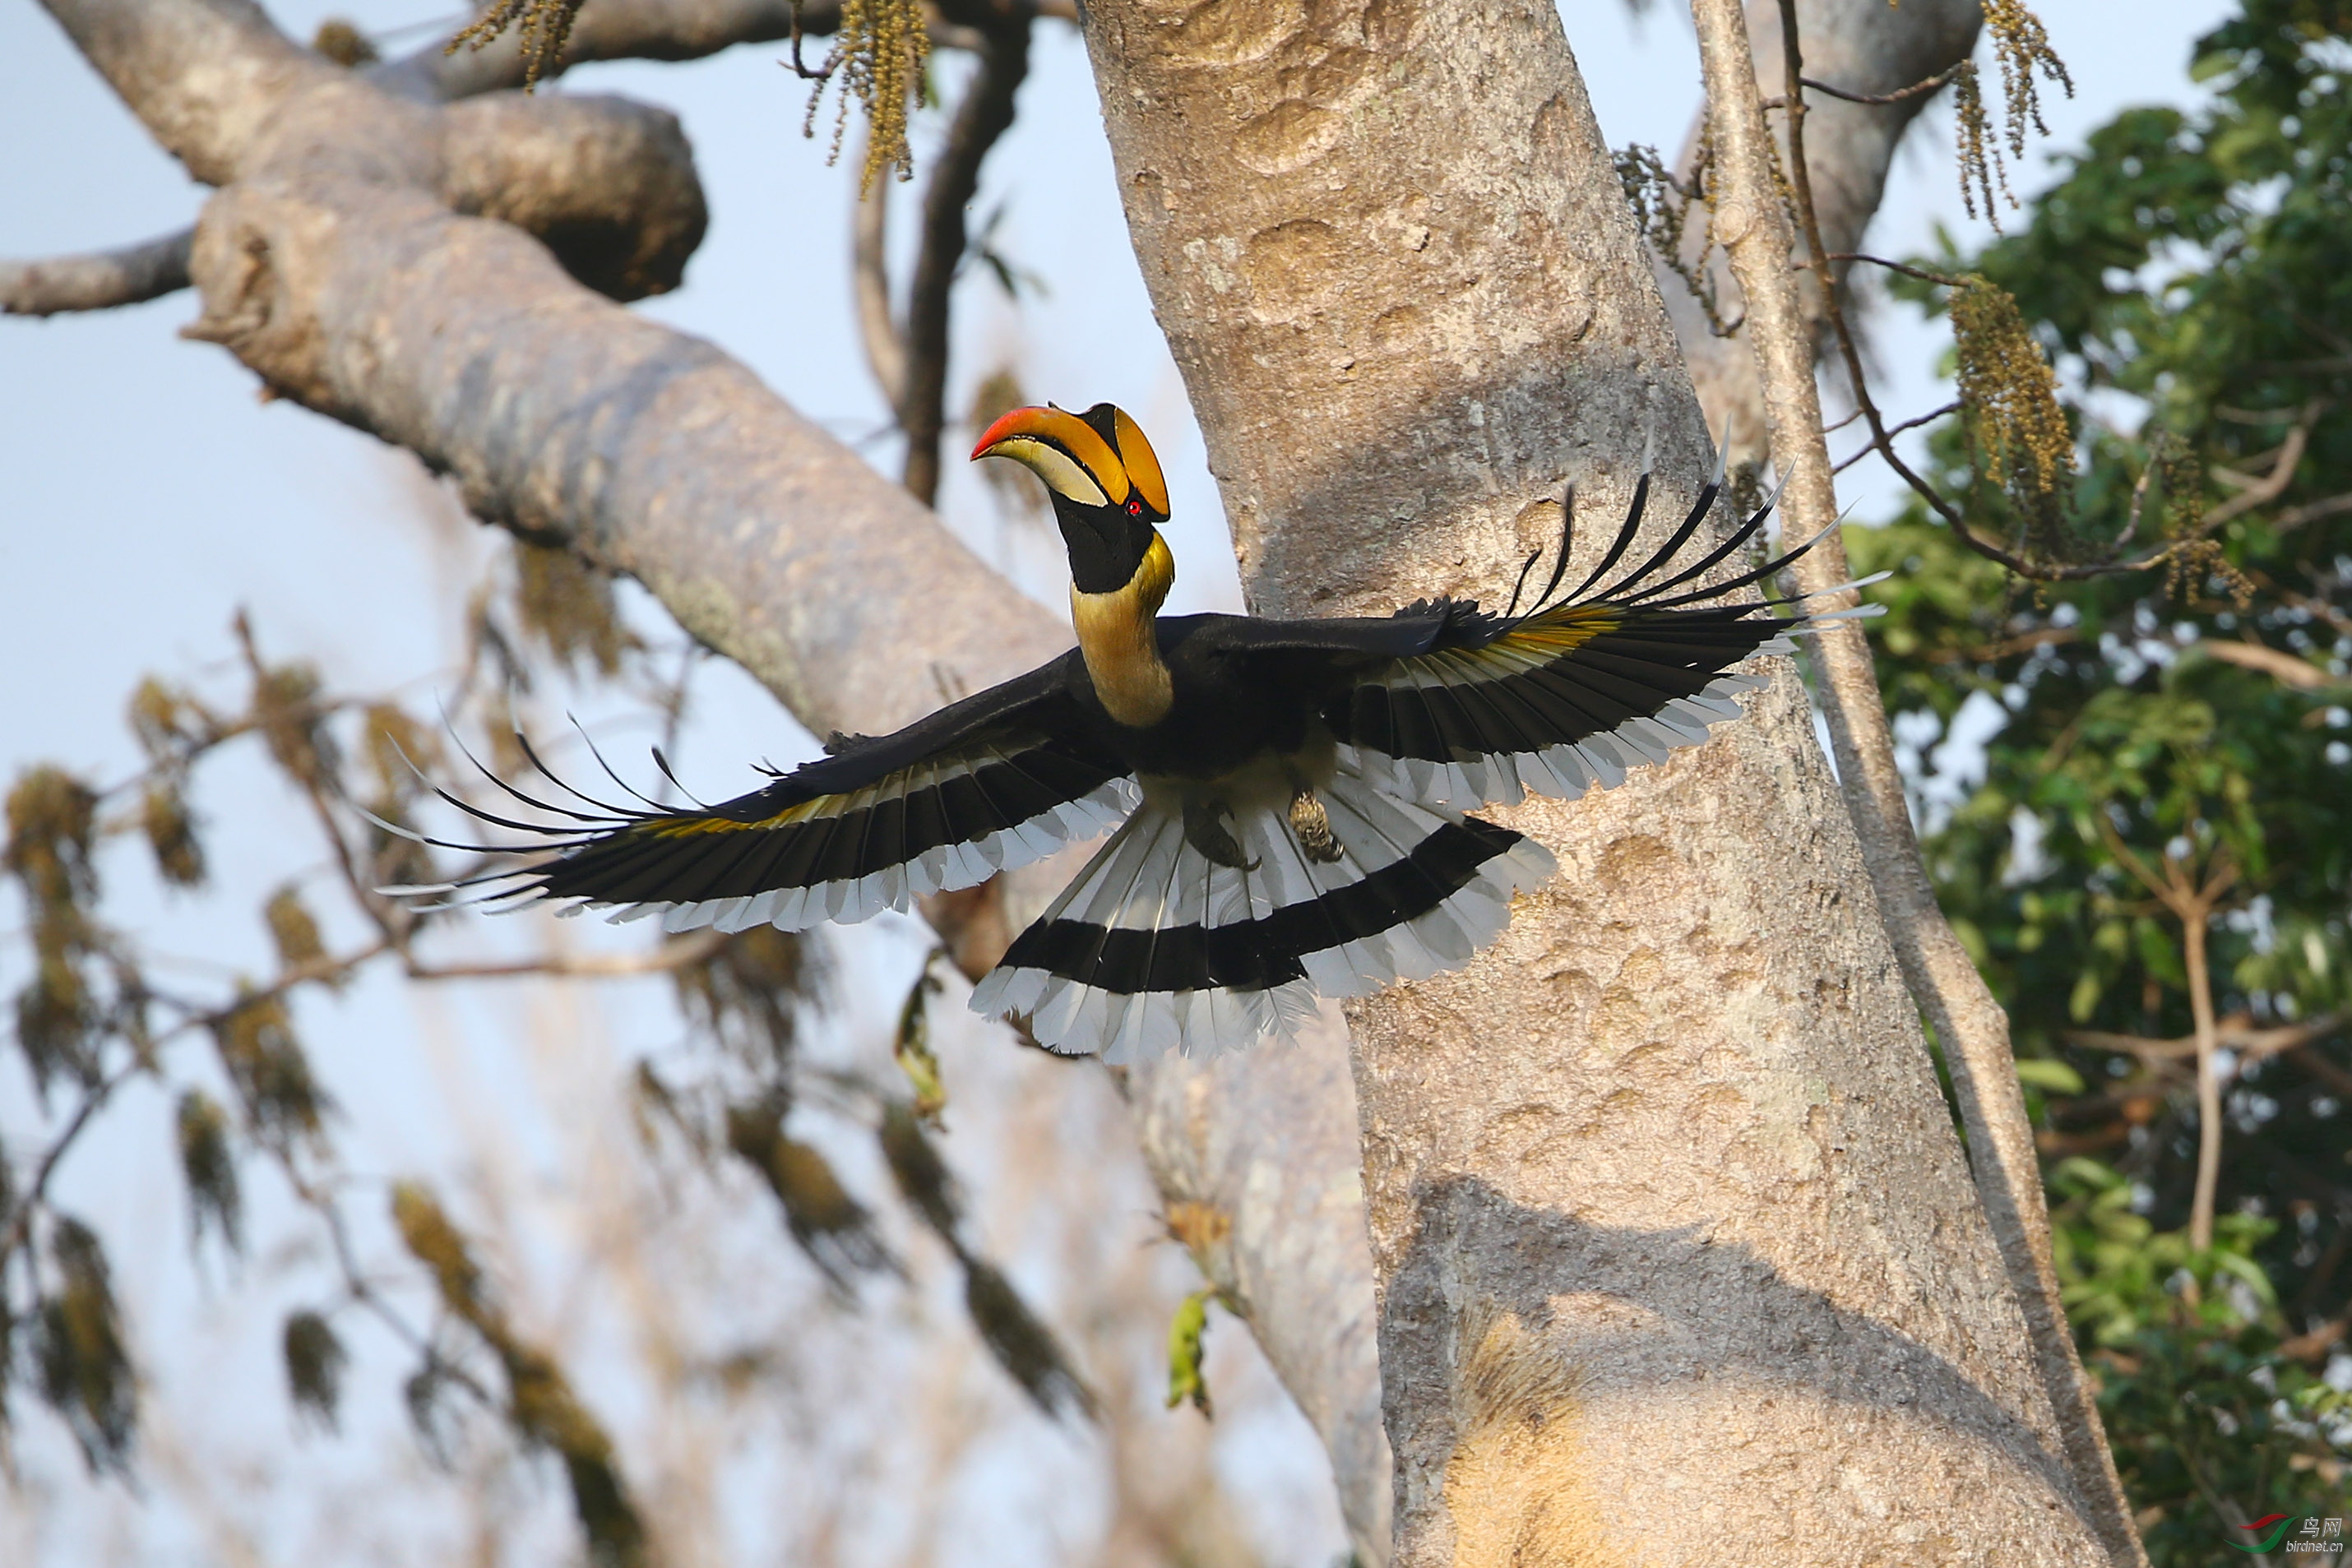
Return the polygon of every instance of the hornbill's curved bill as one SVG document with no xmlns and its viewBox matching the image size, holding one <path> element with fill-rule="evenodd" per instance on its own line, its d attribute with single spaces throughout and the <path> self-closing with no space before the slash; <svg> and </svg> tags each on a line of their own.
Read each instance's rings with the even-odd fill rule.
<svg viewBox="0 0 2352 1568">
<path fill-rule="evenodd" d="M 1165 478 L 1145 436 L 1124 411 L 1104 403 L 1084 412 L 1019 408 L 990 426 L 972 455 L 1020 462 L 1045 483 L 1068 553 L 1076 650 L 884 737 L 835 737 L 825 756 L 730 802 L 682 810 L 614 808 L 561 787 L 593 812 L 517 796 L 565 819 L 562 828 L 487 819 L 542 836 L 534 862 L 461 883 L 394 890 L 616 907 L 615 920 L 660 914 L 670 931 L 853 921 L 1041 859 L 1066 842 L 1117 830 L 971 996 L 978 1012 L 1022 1017 L 1046 1047 L 1123 1061 L 1171 1048 L 1205 1054 L 1285 1031 L 1322 997 L 1346 997 L 1460 966 L 1507 925 L 1513 898 L 1556 870 L 1542 845 L 1464 812 L 1535 793 L 1570 799 L 1704 739 L 1764 677 L 1739 667 L 1754 654 L 1788 650 L 1788 634 L 1866 610 L 1813 615 L 1730 596 L 1768 578 L 1804 548 L 1706 587 L 1688 587 L 1748 546 L 1771 502 L 1689 566 L 1674 568 L 1720 494 L 1721 468 L 1665 545 L 1603 586 L 1634 540 L 1651 481 L 1641 477 L 1624 527 L 1582 584 L 1560 593 L 1570 539 L 1531 610 L 1493 614 L 1465 600 L 1423 600 L 1385 617 L 1284 621 L 1218 614 L 1159 617 L 1174 565 L 1156 526 L 1170 515 Z"/>
</svg>

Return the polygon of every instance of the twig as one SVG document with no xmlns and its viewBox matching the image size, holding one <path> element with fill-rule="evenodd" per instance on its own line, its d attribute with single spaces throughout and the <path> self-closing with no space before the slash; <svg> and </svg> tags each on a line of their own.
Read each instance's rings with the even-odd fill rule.
<svg viewBox="0 0 2352 1568">
<path fill-rule="evenodd" d="M 1826 258 L 1832 262 L 1864 262 L 1932 284 L 1948 287 L 1961 287 L 1964 279 L 1866 253 L 1853 252 L 1833 252 Z"/>
<path fill-rule="evenodd" d="M 2195 1030 L 2192 1040 L 2198 1066 L 2199 1154 L 2189 1225 L 2190 1246 L 2200 1251 L 2210 1248 L 2221 1150 L 2221 1088 L 2216 1056 L 2219 1046 L 2211 994 L 2208 946 L 2210 923 L 2221 897 L 2238 881 L 2238 869 L 2225 846 L 2215 851 L 2208 860 L 2204 877 L 2193 876 L 2184 859 L 2167 853 L 2161 876 L 2126 842 L 2104 811 L 2094 810 L 2092 817 L 2108 851 L 2181 924 L 2189 993 Z"/>
<path fill-rule="evenodd" d="M 1028 70 L 1030 19 L 1024 16 L 987 26 L 978 71 L 958 110 L 925 193 L 920 247 L 909 283 L 904 333 L 906 365 L 897 412 L 908 442 L 903 479 L 907 489 L 927 506 L 935 500 L 939 480 L 949 344 L 949 298 L 967 247 L 966 207 L 976 192 L 981 167 L 988 152 L 1013 122 L 1014 95 Z"/>
<path fill-rule="evenodd" d="M 26 261 L 0 261 L 0 314 L 40 316 L 110 308 L 144 302 L 188 287 L 193 227 L 165 236 L 112 250 Z"/>
<path fill-rule="evenodd" d="M 2270 472 L 2258 478 L 2231 474 L 2227 476 L 2242 486 L 2239 493 L 2207 510 L 2200 521 L 2200 535 L 2225 521 L 2273 501 L 2293 480 L 2323 402 L 2315 402 L 2307 405 L 2277 448 Z"/>
<path fill-rule="evenodd" d="M 16 1205 L 5 1234 L 0 1234 L 0 1260 L 11 1256 L 28 1240 L 34 1211 L 42 1206 L 48 1183 L 61 1161 L 100 1108 L 143 1065 L 135 1058 L 86 1091 L 82 1103 L 42 1156 Z"/>
<path fill-rule="evenodd" d="M 1944 71 L 1887 94 L 1868 94 L 1853 92 L 1808 77 L 1801 78 L 1802 87 L 1838 99 L 1861 105 L 1884 106 L 1897 104 L 1936 90 L 1946 85 L 1958 74 L 1962 66 L 1956 65 Z"/>
<path fill-rule="evenodd" d="M 2344 1029 L 2352 1014 L 2333 1012 L 2296 1024 L 2260 1030 L 2248 1028 L 2242 1013 L 2222 1020 L 2216 1026 L 2216 1044 L 2252 1059 L 2295 1052 Z M 2154 1038 L 2090 1030 L 2067 1030 L 2063 1036 L 2070 1044 L 2137 1057 L 2149 1061 L 2185 1060 L 2196 1056 L 2198 1042 L 2195 1034 L 2177 1039 Z"/>
<path fill-rule="evenodd" d="M 1890 437 L 1959 411 L 1963 405 L 1957 399 L 1923 414 L 1888 428 L 1886 433 Z M 1835 465 L 1832 474 L 1842 473 L 1880 450 L 1875 441 Z"/>
<path fill-rule="evenodd" d="M 900 408 L 907 385 L 907 352 L 905 340 L 891 312 L 887 266 L 887 182 L 877 182 L 870 189 L 854 194 L 853 270 L 860 341 L 870 370 L 895 415 Z M 861 153 L 856 165 L 862 168 L 866 161 Z"/>
<path fill-rule="evenodd" d="M 707 930 L 668 942 L 646 954 L 553 955 L 507 962 L 437 965 L 410 963 L 404 971 L 412 980 L 448 980 L 539 977 L 614 978 L 667 973 L 702 962 L 713 956 L 729 939 L 726 933 Z"/>
</svg>

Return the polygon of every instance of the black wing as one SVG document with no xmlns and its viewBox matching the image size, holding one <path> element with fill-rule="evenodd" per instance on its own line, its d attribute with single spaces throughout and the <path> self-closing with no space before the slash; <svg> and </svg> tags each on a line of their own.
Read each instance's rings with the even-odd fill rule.
<svg viewBox="0 0 2352 1568">
<path fill-rule="evenodd" d="M 1726 602 L 1740 590 L 1766 580 L 1810 548 L 1812 541 L 1716 585 L 1675 593 L 1748 545 L 1771 511 L 1770 500 L 1704 558 L 1677 571 L 1672 564 L 1702 524 L 1720 492 L 1719 473 L 1665 545 L 1606 588 L 1593 587 L 1621 561 L 1638 532 L 1650 480 L 1640 480 L 1624 526 L 1587 580 L 1553 601 L 1569 551 L 1565 535 L 1550 583 L 1528 613 L 1495 615 L 1466 601 L 1419 601 L 1389 618 L 1250 623 L 1252 653 L 1282 661 L 1318 660 L 1332 685 L 1322 716 L 1369 774 L 1391 776 L 1414 798 L 1464 808 L 1519 800 L 1528 792 L 1573 799 L 1594 783 L 1612 788 L 1633 767 L 1705 739 L 1709 725 L 1739 716 L 1736 695 L 1764 680 L 1735 667 L 1755 653 L 1788 651 L 1790 634 L 1871 609 L 1816 616 L 1759 601 Z"/>
<path fill-rule="evenodd" d="M 592 814 L 532 798 L 501 782 L 510 795 L 568 820 L 562 828 L 506 820 L 444 796 L 482 820 L 542 836 L 541 845 L 447 847 L 553 850 L 535 863 L 455 884 L 392 890 L 407 894 L 475 892 L 483 901 L 553 899 L 625 907 L 621 920 L 660 912 L 671 931 L 709 925 L 730 932 L 763 923 L 797 930 L 829 919 L 856 921 L 931 893 L 969 887 L 1118 823 L 1136 798 L 1123 762 L 1094 741 L 1070 685 L 1084 674 L 1076 653 L 962 700 L 886 737 L 836 737 L 832 753 L 736 800 L 686 810 L 622 809 L 580 795 L 530 758 L 549 780 L 596 810 Z"/>
</svg>

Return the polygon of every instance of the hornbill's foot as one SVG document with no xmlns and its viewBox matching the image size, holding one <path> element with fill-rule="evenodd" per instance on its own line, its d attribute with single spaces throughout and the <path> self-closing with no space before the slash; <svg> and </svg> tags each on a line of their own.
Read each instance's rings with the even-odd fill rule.
<svg viewBox="0 0 2352 1568">
<path fill-rule="evenodd" d="M 1240 845 L 1218 819 L 1231 815 L 1231 808 L 1223 801 L 1192 800 L 1186 803 L 1183 815 L 1183 832 L 1192 847 L 1213 863 L 1244 871 L 1256 871 L 1262 862 L 1245 859 Z"/>
</svg>

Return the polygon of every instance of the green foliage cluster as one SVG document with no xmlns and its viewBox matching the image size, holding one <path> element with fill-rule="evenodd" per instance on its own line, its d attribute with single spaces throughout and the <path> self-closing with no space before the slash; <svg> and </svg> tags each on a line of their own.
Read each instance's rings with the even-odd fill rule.
<svg viewBox="0 0 2352 1568">
<path fill-rule="evenodd" d="M 2051 1172 L 2062 1278 L 2154 1561 L 2213 1562 L 2231 1513 L 2348 1513 L 2345 1407 L 2325 1375 L 2352 1302 L 2352 6 L 2342 0 L 2244 0 L 2240 13 L 2196 46 L 2197 104 L 2131 109 L 2095 133 L 2017 231 L 1974 256 L 1931 259 L 1963 287 L 1904 285 L 1902 292 L 1953 315 L 1966 360 L 1996 334 L 2019 383 L 2021 343 L 2050 355 L 2062 431 L 2043 413 L 1990 430 L 1985 409 L 1946 423 L 1934 438 L 1932 476 L 1978 535 L 2048 560 L 2154 558 L 2157 569 L 2029 586 L 1968 548 L 1923 509 L 1849 537 L 1857 570 L 1894 569 L 1874 641 L 1896 729 L 1927 753 L 1969 704 L 1998 719 L 1979 779 L 1948 780 L 1922 811 L 1929 865 L 1955 925 L 2009 1009 Z M 2226 1125 L 2213 1246 L 2192 1249 L 2185 1234 L 2198 1162 L 2189 936 L 2166 886 L 2225 886 L 2208 934 Z"/>
</svg>

